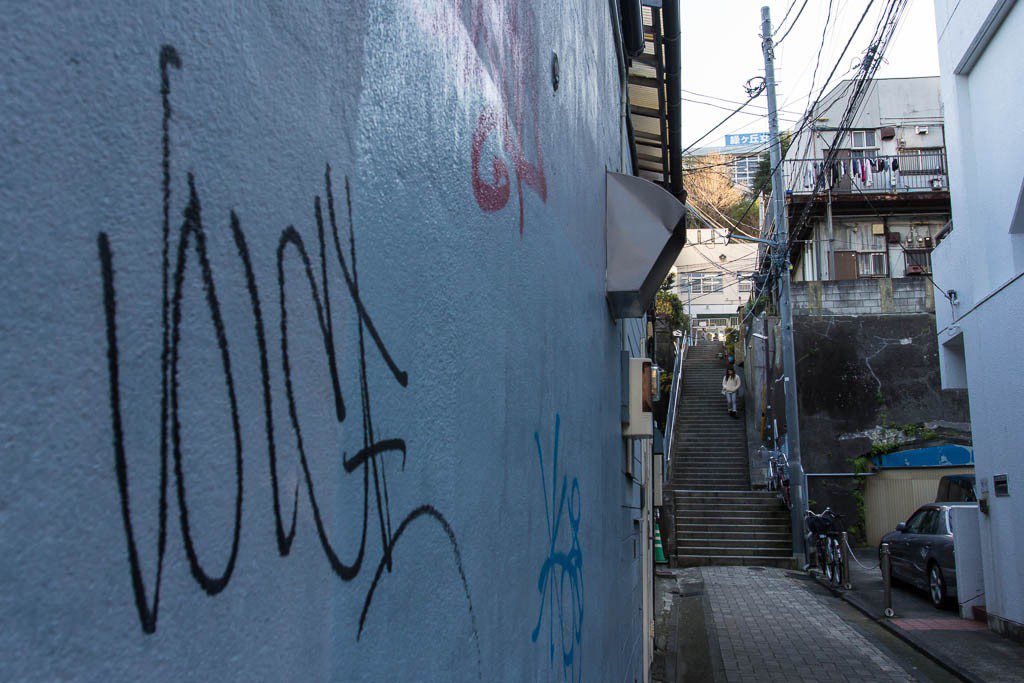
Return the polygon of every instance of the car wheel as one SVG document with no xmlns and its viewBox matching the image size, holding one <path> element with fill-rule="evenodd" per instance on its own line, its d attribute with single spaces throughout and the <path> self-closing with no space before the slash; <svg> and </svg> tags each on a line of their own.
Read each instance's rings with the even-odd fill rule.
<svg viewBox="0 0 1024 683">
<path fill-rule="evenodd" d="M 941 570 L 937 564 L 932 563 L 929 568 L 928 578 L 929 580 L 929 595 L 933 604 L 937 608 L 941 608 L 945 605 L 947 598 L 945 585 Z"/>
</svg>

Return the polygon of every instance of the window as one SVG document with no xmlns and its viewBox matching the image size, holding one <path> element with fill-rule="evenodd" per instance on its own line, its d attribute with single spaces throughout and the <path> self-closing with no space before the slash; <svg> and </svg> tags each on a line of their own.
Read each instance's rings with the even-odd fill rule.
<svg viewBox="0 0 1024 683">
<path fill-rule="evenodd" d="M 905 252 L 906 269 L 905 274 L 931 273 L 931 262 L 930 258 L 931 250 L 925 249 L 907 249 Z"/>
<path fill-rule="evenodd" d="M 885 252 L 862 252 L 857 254 L 858 270 L 859 277 L 883 277 L 887 275 L 886 262 L 886 256 Z"/>
<path fill-rule="evenodd" d="M 875 135 L 875 130 L 865 130 L 863 131 L 851 131 L 848 138 L 850 147 L 855 149 L 876 148 Z"/>
<path fill-rule="evenodd" d="M 945 159 L 943 147 L 937 148 L 901 149 L 898 158 L 900 166 L 900 172 L 904 174 L 945 174 Z"/>
<path fill-rule="evenodd" d="M 739 291 L 742 293 L 747 293 L 751 292 L 752 288 L 751 274 L 738 273 L 737 277 L 738 279 Z"/>
<path fill-rule="evenodd" d="M 756 175 L 760 159 L 758 155 L 752 155 L 748 156 L 739 156 L 734 159 L 732 180 L 734 184 L 742 186 L 746 188 L 752 188 L 754 179 Z"/>
<path fill-rule="evenodd" d="M 680 295 L 685 296 L 686 294 L 699 291 L 699 283 L 696 279 L 700 277 L 689 273 L 677 272 L 677 289 Z"/>
<path fill-rule="evenodd" d="M 710 293 L 721 292 L 724 284 L 722 275 L 706 275 L 702 277 L 701 286 L 701 293 Z"/>
<path fill-rule="evenodd" d="M 678 290 L 683 297 L 688 293 L 699 294 L 705 294 L 721 292 L 724 286 L 724 280 L 723 275 L 717 274 L 709 274 L 679 273 L 677 276 L 678 286 Z"/>
<path fill-rule="evenodd" d="M 908 520 L 904 529 L 905 533 L 919 533 L 919 530 L 924 522 L 927 510 L 919 510 Z"/>
<path fill-rule="evenodd" d="M 927 509 L 924 513 L 920 520 L 919 524 L 915 528 L 911 529 L 911 533 L 931 535 L 939 533 L 939 511 L 935 509 Z"/>
</svg>

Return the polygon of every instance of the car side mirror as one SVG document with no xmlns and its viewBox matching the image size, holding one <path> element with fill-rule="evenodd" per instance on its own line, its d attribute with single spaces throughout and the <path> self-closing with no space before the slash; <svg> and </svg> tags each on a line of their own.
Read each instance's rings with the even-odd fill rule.
<svg viewBox="0 0 1024 683">
<path fill-rule="evenodd" d="M 905 532 L 906 528 L 906 523 L 904 522 L 899 522 L 896 527 L 896 531 L 900 532 L 901 533 Z"/>
</svg>

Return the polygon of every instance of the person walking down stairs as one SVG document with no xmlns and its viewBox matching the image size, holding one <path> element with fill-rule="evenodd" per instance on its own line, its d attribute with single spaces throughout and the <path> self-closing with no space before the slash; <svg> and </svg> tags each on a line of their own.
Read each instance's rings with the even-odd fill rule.
<svg viewBox="0 0 1024 683">
<path fill-rule="evenodd" d="M 670 482 L 672 491 L 673 531 L 671 550 L 676 567 L 711 565 L 744 565 L 792 567 L 790 514 L 774 492 L 751 489 L 745 420 L 729 417 L 738 410 L 740 386 L 737 376 L 729 416 L 721 411 L 722 394 L 726 385 L 722 378 L 728 363 L 721 343 L 704 340 L 689 348 L 684 361 L 676 420 L 673 430 Z"/>
<path fill-rule="evenodd" d="M 738 400 L 738 396 L 741 385 L 741 380 L 730 365 L 726 371 L 725 376 L 722 382 L 722 392 L 727 401 L 729 415 L 734 418 L 738 417 L 737 410 Z"/>
</svg>

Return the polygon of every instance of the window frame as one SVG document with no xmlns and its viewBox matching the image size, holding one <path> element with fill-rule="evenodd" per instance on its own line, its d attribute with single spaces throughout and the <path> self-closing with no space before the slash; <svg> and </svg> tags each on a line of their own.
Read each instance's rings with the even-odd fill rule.
<svg viewBox="0 0 1024 683">
<path fill-rule="evenodd" d="M 858 278 L 883 278 L 888 276 L 888 264 L 885 251 L 857 251 L 857 268 Z M 866 272 L 862 265 L 864 257 L 869 257 L 872 262 L 872 267 L 871 272 Z M 876 259 L 881 263 L 881 272 L 874 268 Z"/>
</svg>

